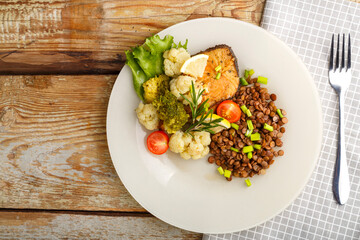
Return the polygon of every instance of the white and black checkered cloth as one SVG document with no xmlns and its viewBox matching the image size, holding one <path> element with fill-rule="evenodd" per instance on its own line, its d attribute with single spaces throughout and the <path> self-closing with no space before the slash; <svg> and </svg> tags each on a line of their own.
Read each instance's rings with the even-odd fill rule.
<svg viewBox="0 0 360 240">
<path fill-rule="evenodd" d="M 302 193 L 287 209 L 272 219 L 256 227 L 236 233 L 204 235 L 203 240 L 237 239 L 259 239 L 263 240 L 270 239 L 309 239 L 360 240 L 360 234 L 360 4 L 346 0 L 267 0 L 263 16 L 262 27 L 281 39 L 297 53 L 304 62 L 312 75 L 318 90 L 322 106 L 323 116 L 323 143 L 318 163 L 310 180 Z M 345 98 L 345 131 L 346 153 L 348 160 L 351 188 L 349 200 L 344 206 L 338 205 L 334 199 L 332 191 L 332 182 L 336 153 L 338 125 L 338 102 L 336 94 L 328 83 L 328 60 L 332 33 L 350 33 L 352 42 L 352 71 L 353 77 Z"/>
</svg>

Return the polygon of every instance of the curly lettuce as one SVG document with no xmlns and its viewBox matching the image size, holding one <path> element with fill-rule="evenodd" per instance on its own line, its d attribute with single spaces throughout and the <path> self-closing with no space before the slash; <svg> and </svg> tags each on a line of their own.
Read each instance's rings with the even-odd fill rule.
<svg viewBox="0 0 360 240">
<path fill-rule="evenodd" d="M 148 79 L 144 72 L 135 59 L 131 51 L 125 51 L 126 57 L 126 63 L 130 68 L 132 72 L 133 78 L 133 84 L 135 91 L 140 99 L 143 101 L 144 101 L 144 92 L 143 83 L 145 83 Z"/>
<path fill-rule="evenodd" d="M 126 63 L 131 69 L 133 76 L 133 82 L 135 90 L 140 99 L 144 100 L 143 96 L 144 92 L 142 85 L 145 81 L 156 76 L 160 75 L 164 73 L 163 53 L 171 48 L 173 44 L 173 37 L 167 34 L 162 40 L 158 35 L 154 35 L 154 36 L 147 38 L 144 44 L 140 46 L 135 47 L 130 51 L 126 51 Z"/>
<path fill-rule="evenodd" d="M 173 42 L 172 48 L 178 48 L 176 49 L 183 48 L 186 50 L 187 50 L 188 39 L 185 40 L 187 41 L 183 44 L 182 45 L 181 40 L 178 44 L 174 43 Z"/>
</svg>

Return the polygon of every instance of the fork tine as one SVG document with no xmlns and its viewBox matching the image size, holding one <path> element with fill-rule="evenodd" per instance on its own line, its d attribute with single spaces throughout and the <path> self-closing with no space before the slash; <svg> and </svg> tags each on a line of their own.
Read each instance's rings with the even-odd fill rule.
<svg viewBox="0 0 360 240">
<path fill-rule="evenodd" d="M 331 48 L 330 53 L 329 66 L 329 70 L 333 70 L 333 62 L 334 46 L 334 34 L 332 35 Z"/>
<path fill-rule="evenodd" d="M 345 34 L 343 34 L 343 38 L 342 51 L 341 68 L 341 71 L 345 66 Z"/>
<path fill-rule="evenodd" d="M 335 66 L 335 70 L 339 68 L 339 53 L 340 43 L 339 45 L 340 41 L 340 34 L 338 34 L 337 46 L 336 55 Z"/>
<path fill-rule="evenodd" d="M 351 68 L 351 45 L 350 34 L 349 32 L 348 43 L 348 53 L 347 66 L 347 70 Z"/>
</svg>

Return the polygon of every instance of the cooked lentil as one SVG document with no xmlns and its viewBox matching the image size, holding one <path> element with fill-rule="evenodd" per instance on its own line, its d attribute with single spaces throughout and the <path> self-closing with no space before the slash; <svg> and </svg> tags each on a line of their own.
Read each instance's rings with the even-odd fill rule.
<svg viewBox="0 0 360 240">
<path fill-rule="evenodd" d="M 274 148 L 283 146 L 281 139 L 286 129 L 282 126 L 289 121 L 286 117 L 281 118 L 276 112 L 277 108 L 275 104 L 277 97 L 275 94 L 269 94 L 267 89 L 259 85 L 256 78 L 247 80 L 249 84 L 255 83 L 251 86 L 242 86 L 231 100 L 235 102 L 240 106 L 244 105 L 251 111 L 251 118 L 244 113 L 242 113 L 240 120 L 234 123 L 240 126 L 238 130 L 231 128 L 215 134 L 211 136 L 212 141 L 210 145 L 210 153 L 214 154 L 208 158 L 208 163 L 214 163 L 226 170 L 232 171 L 231 177 L 226 179 L 232 181 L 232 176 L 241 178 L 252 177 L 256 174 L 261 175 L 265 174 L 270 165 L 274 163 L 274 158 L 285 154 L 283 150 L 275 150 Z M 252 134 L 259 133 L 262 138 L 258 141 L 251 141 L 250 138 L 245 136 L 248 127 L 247 120 L 251 120 L 254 129 Z M 250 160 L 247 153 L 243 153 L 242 149 L 246 146 L 254 145 L 255 144 L 261 144 L 261 149 L 254 149 Z M 273 127 L 272 133 L 263 128 L 265 123 Z M 282 114 L 286 116 L 286 111 L 281 109 Z M 230 148 L 240 150 L 235 152 Z"/>
</svg>

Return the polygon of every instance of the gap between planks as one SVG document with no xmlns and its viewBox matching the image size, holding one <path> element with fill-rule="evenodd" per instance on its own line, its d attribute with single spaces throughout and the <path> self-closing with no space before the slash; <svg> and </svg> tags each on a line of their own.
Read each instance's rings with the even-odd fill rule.
<svg viewBox="0 0 360 240">
<path fill-rule="evenodd" d="M 127 217 L 154 217 L 153 215 L 148 212 L 123 211 L 105 211 L 83 210 L 68 210 L 46 209 L 31 209 L 9 208 L 0 208 L 0 216 L 2 212 L 3 213 L 43 213 L 60 214 L 81 215 L 94 215 L 98 216 Z"/>
<path fill-rule="evenodd" d="M 125 61 L 124 51 L 139 44 L 143 43 L 145 38 L 157 33 L 162 30 L 177 23 L 197 18 L 212 17 L 224 17 L 237 19 L 259 25 L 264 5 L 266 0 L 254 0 L 240 1 L 236 0 L 220 1 L 207 0 L 203 1 L 193 0 L 140 1 L 126 0 L 119 1 L 107 0 L 100 1 L 90 0 L 47 0 L 41 1 L 29 0 L 19 1 L 5 0 L 0 3 L 0 74 L 80 74 L 114 74 L 120 71 Z"/>
<path fill-rule="evenodd" d="M 78 214 L 67 214 L 55 212 L 51 213 L 46 211 L 36 212 L 12 211 L 0 212 L 0 239 L 11 239 L 132 239 L 141 240 L 146 239 L 163 240 L 167 239 L 184 240 L 200 240 L 203 234 L 186 231 L 168 224 L 154 217 L 124 216 L 109 216 Z"/>
</svg>

